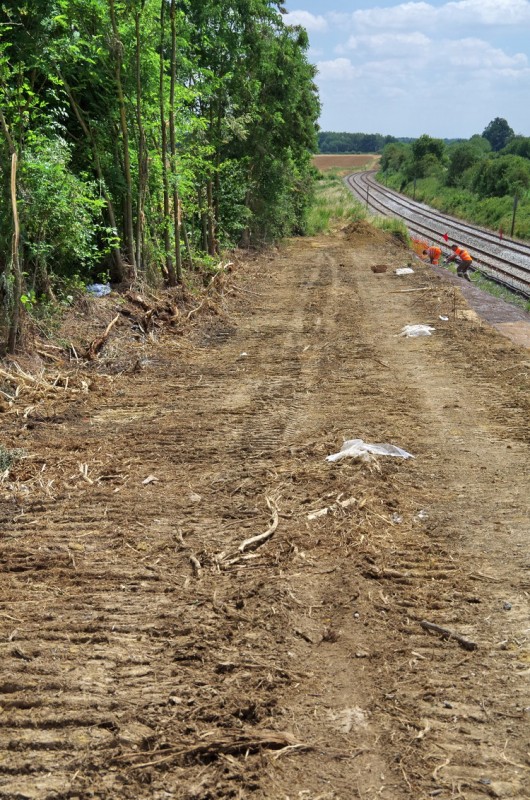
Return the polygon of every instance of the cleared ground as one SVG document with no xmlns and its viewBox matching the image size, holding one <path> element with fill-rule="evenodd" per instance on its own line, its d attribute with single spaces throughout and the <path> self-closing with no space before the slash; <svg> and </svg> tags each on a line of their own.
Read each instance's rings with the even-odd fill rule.
<svg viewBox="0 0 530 800">
<path fill-rule="evenodd" d="M 530 354 L 478 320 L 455 288 L 419 264 L 414 275 L 398 278 L 391 270 L 407 264 L 409 253 L 361 222 L 336 236 L 296 240 L 234 272 L 217 314 L 205 306 L 187 320 L 188 333 L 131 334 L 129 321 L 116 326 L 99 364 L 48 389 L 20 376 L 20 397 L 0 415 L 4 446 L 28 452 L 0 485 L 1 561 L 0 798 L 103 798 L 270 798 L 316 800 L 529 797 L 530 667 L 528 520 L 528 385 Z M 402 446 L 416 458 L 326 462 L 347 438 Z M 411 339 L 398 335 L 409 322 L 434 325 L 434 336 Z M 439 625 L 462 638 L 444 638 L 420 622 Z M 109 322 L 120 306 L 101 301 Z M 244 540 L 268 531 L 270 537 L 244 546 Z"/>
</svg>

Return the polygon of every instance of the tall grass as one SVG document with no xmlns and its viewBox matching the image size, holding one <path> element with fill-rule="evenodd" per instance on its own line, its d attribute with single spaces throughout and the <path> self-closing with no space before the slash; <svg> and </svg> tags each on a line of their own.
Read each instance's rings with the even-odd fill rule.
<svg viewBox="0 0 530 800">
<path fill-rule="evenodd" d="M 316 184 L 315 196 L 314 201 L 307 215 L 305 228 L 307 235 L 315 235 L 320 233 L 329 232 L 343 226 L 348 222 L 366 219 L 367 213 L 363 205 L 357 201 L 343 183 L 342 178 L 344 170 L 335 168 L 319 174 Z"/>
<path fill-rule="evenodd" d="M 306 234 L 311 235 L 332 231 L 350 222 L 362 220 L 366 220 L 379 229 L 389 232 L 406 246 L 410 246 L 410 238 L 405 224 L 398 219 L 378 216 L 370 214 L 364 205 L 356 199 L 346 187 L 342 179 L 345 174 L 350 174 L 351 170 L 332 168 L 318 176 L 314 202 L 308 214 L 306 225 Z"/>
<path fill-rule="evenodd" d="M 392 217 L 374 216 L 376 217 L 370 217 L 370 222 L 376 227 L 390 233 L 403 244 L 408 247 L 411 247 L 411 239 L 407 228 L 405 224 L 402 220 Z"/>
</svg>

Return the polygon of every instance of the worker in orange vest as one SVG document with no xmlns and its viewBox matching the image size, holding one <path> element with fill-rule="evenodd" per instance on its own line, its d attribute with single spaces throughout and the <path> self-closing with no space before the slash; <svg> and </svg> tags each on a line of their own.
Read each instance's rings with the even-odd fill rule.
<svg viewBox="0 0 530 800">
<path fill-rule="evenodd" d="M 438 265 L 440 258 L 442 254 L 442 250 L 436 246 L 432 246 L 427 249 L 423 251 L 423 255 L 428 256 L 430 263 L 434 265 Z"/>
<path fill-rule="evenodd" d="M 454 244 L 451 247 L 453 254 L 446 259 L 445 263 L 455 262 L 457 267 L 457 275 L 469 281 L 471 280 L 468 274 L 468 271 L 471 267 L 473 260 L 467 250 Z"/>
</svg>

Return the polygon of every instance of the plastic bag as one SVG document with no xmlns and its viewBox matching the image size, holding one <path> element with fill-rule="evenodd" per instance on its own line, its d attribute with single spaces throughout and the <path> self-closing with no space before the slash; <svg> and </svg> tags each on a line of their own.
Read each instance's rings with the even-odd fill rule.
<svg viewBox="0 0 530 800">
<path fill-rule="evenodd" d="M 101 297 L 109 295 L 111 292 L 111 288 L 110 284 L 101 284 L 95 283 L 86 287 L 87 292 L 97 297 Z"/>
<path fill-rule="evenodd" d="M 406 451 L 392 444 L 370 444 L 365 442 L 361 439 L 346 440 L 339 452 L 326 457 L 326 461 L 334 462 L 346 457 L 360 458 L 362 460 L 371 460 L 372 455 L 384 455 L 404 458 L 402 459 L 414 458 L 414 456 Z"/>
<path fill-rule="evenodd" d="M 395 271 L 396 276 L 397 275 L 402 275 L 411 274 L 415 273 L 413 269 L 409 267 L 405 267 L 401 268 L 397 268 Z"/>
<path fill-rule="evenodd" d="M 432 331 L 437 330 L 433 327 L 428 325 L 418 324 L 414 325 L 405 325 L 399 335 L 409 337 L 430 336 Z"/>
</svg>

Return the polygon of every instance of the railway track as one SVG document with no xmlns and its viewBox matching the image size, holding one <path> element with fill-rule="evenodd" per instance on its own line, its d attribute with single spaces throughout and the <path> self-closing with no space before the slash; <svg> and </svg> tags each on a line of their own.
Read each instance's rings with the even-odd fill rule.
<svg viewBox="0 0 530 800">
<path fill-rule="evenodd" d="M 508 238 L 499 239 L 498 234 L 434 210 L 378 183 L 375 178 L 375 170 L 351 174 L 345 178 L 345 183 L 355 196 L 375 213 L 400 218 L 406 225 L 410 234 L 447 248 L 443 236 L 447 232 L 450 242 L 456 242 L 472 252 L 475 267 L 487 277 L 509 288 L 526 297 L 530 297 L 530 245 Z"/>
</svg>

